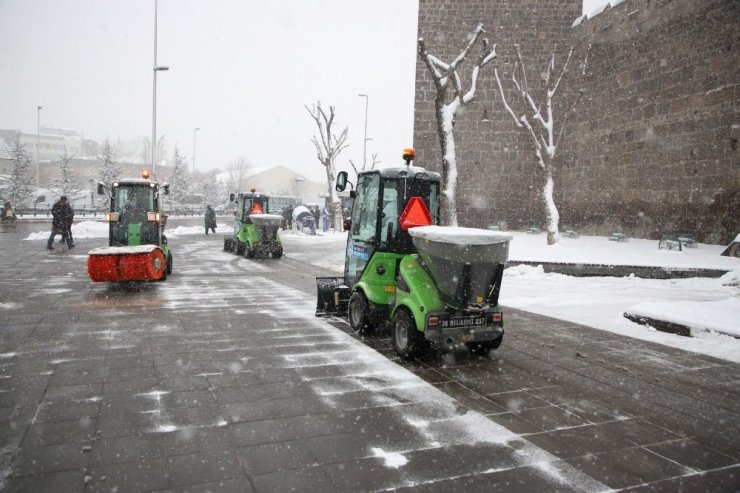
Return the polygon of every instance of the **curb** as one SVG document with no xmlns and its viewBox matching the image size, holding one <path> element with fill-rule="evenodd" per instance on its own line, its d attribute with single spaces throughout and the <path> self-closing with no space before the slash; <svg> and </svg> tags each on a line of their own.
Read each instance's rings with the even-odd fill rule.
<svg viewBox="0 0 740 493">
<path fill-rule="evenodd" d="M 640 278 L 653 279 L 679 279 L 700 277 L 717 278 L 721 277 L 730 271 L 722 269 L 664 267 L 646 266 L 575 263 L 544 262 L 538 261 L 522 261 L 511 259 L 507 263 L 507 267 L 518 265 L 542 266 L 545 273 L 556 273 L 578 277 L 626 277 L 633 275 Z"/>
<path fill-rule="evenodd" d="M 711 329 L 701 329 L 693 328 L 690 326 L 666 321 L 630 312 L 626 312 L 622 315 L 629 320 L 638 324 L 650 327 L 662 332 L 674 334 L 686 337 L 693 337 L 692 332 L 700 331 L 703 332 L 713 332 L 732 337 L 736 339 L 740 339 L 740 336 L 723 332 L 719 330 Z"/>
</svg>

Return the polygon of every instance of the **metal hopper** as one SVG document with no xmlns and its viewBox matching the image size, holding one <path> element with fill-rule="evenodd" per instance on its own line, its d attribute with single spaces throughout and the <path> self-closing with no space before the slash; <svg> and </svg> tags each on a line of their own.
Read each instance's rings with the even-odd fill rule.
<svg viewBox="0 0 740 493">
<path fill-rule="evenodd" d="M 249 217 L 259 234 L 261 241 L 266 241 L 275 240 L 277 232 L 281 226 L 283 218 L 281 215 L 271 214 L 251 214 Z"/>
<path fill-rule="evenodd" d="M 444 302 L 452 307 L 462 309 L 472 305 L 497 304 L 501 278 L 504 266 L 508 258 L 509 241 L 514 237 L 508 233 L 471 228 L 434 226 L 423 226 L 409 229 L 409 233 L 426 269 L 434 280 Z"/>
</svg>

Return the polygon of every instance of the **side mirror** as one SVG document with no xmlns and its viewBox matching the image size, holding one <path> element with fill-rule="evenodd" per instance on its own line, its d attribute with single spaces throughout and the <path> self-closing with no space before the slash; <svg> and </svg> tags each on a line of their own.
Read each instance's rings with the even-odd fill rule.
<svg viewBox="0 0 740 493">
<path fill-rule="evenodd" d="M 343 228 L 345 231 L 349 231 L 351 229 L 352 221 L 350 218 L 345 218 L 343 222 Z"/>
<path fill-rule="evenodd" d="M 348 175 L 346 171 L 340 171 L 337 177 L 336 181 L 335 190 L 339 192 L 341 192 L 345 190 L 347 182 Z"/>
<path fill-rule="evenodd" d="M 165 195 L 169 195 L 169 184 L 164 184 L 163 187 L 164 193 Z"/>
<path fill-rule="evenodd" d="M 102 195 L 105 194 L 105 184 L 101 183 L 103 182 L 98 182 L 97 187 L 97 193 L 98 195 Z"/>
<path fill-rule="evenodd" d="M 232 193 L 230 193 L 229 198 L 229 202 L 233 202 L 235 199 L 235 195 L 232 191 Z"/>
</svg>

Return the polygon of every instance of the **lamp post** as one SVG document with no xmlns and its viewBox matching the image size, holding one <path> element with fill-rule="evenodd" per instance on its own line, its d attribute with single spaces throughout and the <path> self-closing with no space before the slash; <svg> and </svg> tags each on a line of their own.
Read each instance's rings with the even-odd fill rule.
<svg viewBox="0 0 740 493">
<path fill-rule="evenodd" d="M 196 153 L 196 133 L 201 129 L 199 128 L 194 128 L 193 133 L 193 162 L 192 169 L 193 173 L 195 173 Z"/>
<path fill-rule="evenodd" d="M 365 94 L 358 94 L 359 97 L 364 97 L 366 102 L 365 113 L 364 137 L 363 144 L 363 171 L 366 167 L 366 144 L 368 139 L 367 136 L 367 120 L 368 112 L 369 96 Z"/>
<path fill-rule="evenodd" d="M 43 106 L 37 106 L 37 128 L 36 151 L 36 186 L 40 188 L 40 167 L 39 160 L 40 138 L 40 112 Z"/>
<path fill-rule="evenodd" d="M 169 67 L 165 66 L 157 66 L 157 0 L 155 0 L 154 31 L 154 52 L 153 75 L 153 101 L 152 124 L 152 140 L 151 144 L 152 150 L 152 176 L 155 177 L 156 167 L 157 142 L 156 137 L 156 116 L 157 72 L 169 70 Z"/>
</svg>

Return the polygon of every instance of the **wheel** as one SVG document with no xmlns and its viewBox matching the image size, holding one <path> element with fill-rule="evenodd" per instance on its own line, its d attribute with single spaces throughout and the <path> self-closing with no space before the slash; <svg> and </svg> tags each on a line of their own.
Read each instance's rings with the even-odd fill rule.
<svg viewBox="0 0 740 493">
<path fill-rule="evenodd" d="M 236 240 L 235 253 L 238 255 L 244 255 L 246 244 L 238 240 Z"/>
<path fill-rule="evenodd" d="M 410 358 L 422 352 L 424 348 L 424 341 L 421 334 L 417 329 L 413 316 L 407 309 L 402 308 L 397 311 L 393 321 L 393 335 L 392 340 L 394 349 L 398 355 L 404 358 Z"/>
<path fill-rule="evenodd" d="M 361 291 L 356 291 L 352 293 L 349 301 L 348 316 L 351 327 L 356 334 L 367 334 L 373 331 L 369 322 L 369 303 L 365 295 Z"/>
<path fill-rule="evenodd" d="M 231 243 L 229 239 L 225 237 L 224 242 L 224 246 L 223 248 L 225 252 L 230 252 L 231 250 Z"/>
<path fill-rule="evenodd" d="M 467 343 L 465 343 L 469 350 L 474 353 L 479 354 L 486 354 L 490 351 L 499 348 L 502 342 L 503 338 L 503 334 L 497 338 L 493 340 Z"/>
<path fill-rule="evenodd" d="M 167 256 L 166 265 L 166 272 L 167 276 L 172 274 L 173 264 L 173 257 L 171 253 Z"/>
<path fill-rule="evenodd" d="M 243 252 L 244 257 L 249 258 L 253 258 L 255 255 L 254 250 L 249 248 L 249 244 L 245 243 L 244 245 Z"/>
</svg>

